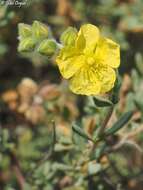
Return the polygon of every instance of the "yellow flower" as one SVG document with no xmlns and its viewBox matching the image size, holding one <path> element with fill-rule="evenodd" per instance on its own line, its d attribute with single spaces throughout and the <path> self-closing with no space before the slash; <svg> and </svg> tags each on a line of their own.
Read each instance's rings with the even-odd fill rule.
<svg viewBox="0 0 143 190">
<path fill-rule="evenodd" d="M 58 65 L 60 71 L 62 75 L 65 79 L 69 79 L 70 88 L 73 92 L 77 94 L 90 95 L 96 95 L 105 93 L 109 91 L 113 88 L 116 78 L 116 74 L 115 69 L 119 67 L 120 63 L 120 48 L 118 44 L 107 38 L 102 37 L 98 28 L 91 24 L 84 24 L 80 29 L 78 33 L 74 44 L 65 46 L 61 49 L 57 57 L 56 61 Z"/>
</svg>

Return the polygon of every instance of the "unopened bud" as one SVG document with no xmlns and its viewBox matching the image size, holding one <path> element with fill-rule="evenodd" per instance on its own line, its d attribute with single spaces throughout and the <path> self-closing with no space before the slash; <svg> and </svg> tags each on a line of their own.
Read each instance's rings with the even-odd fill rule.
<svg viewBox="0 0 143 190">
<path fill-rule="evenodd" d="M 32 25 L 32 31 L 35 38 L 39 40 L 39 39 L 43 39 L 48 37 L 48 35 L 49 31 L 48 26 L 47 26 L 44 24 L 38 21 L 34 21 Z"/>
<path fill-rule="evenodd" d="M 18 29 L 19 37 L 22 38 L 30 37 L 32 34 L 32 27 L 30 25 L 22 23 L 18 24 Z"/>
<path fill-rule="evenodd" d="M 22 39 L 19 44 L 18 51 L 21 52 L 33 51 L 35 47 L 36 43 L 35 40 L 29 37 L 29 38 Z"/>
<path fill-rule="evenodd" d="M 73 45 L 74 45 L 75 41 L 77 37 L 77 30 L 76 29 L 72 27 L 67 27 L 69 28 L 62 33 L 64 34 L 62 34 L 60 39 L 61 43 L 65 45 L 70 45 L 68 46 Z"/>
<path fill-rule="evenodd" d="M 48 40 L 43 40 L 40 45 L 37 51 L 40 53 L 44 55 L 50 56 L 54 55 L 55 51 L 56 53 L 57 46 L 56 42 L 54 40 L 50 40 L 46 39 Z"/>
</svg>

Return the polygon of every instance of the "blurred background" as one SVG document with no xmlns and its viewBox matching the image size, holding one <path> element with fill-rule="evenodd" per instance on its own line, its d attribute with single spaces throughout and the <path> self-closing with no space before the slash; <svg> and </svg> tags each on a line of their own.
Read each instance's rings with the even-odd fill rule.
<svg viewBox="0 0 143 190">
<path fill-rule="evenodd" d="M 89 189 L 106 190 L 110 189 L 125 190 L 143 190 L 143 102 L 142 94 L 143 94 L 143 0 L 37 0 L 25 1 L 26 3 L 20 7 L 16 5 L 6 5 L 6 1 L 1 0 L 0 3 L 0 190 L 16 190 L 20 189 L 29 190 L 84 190 Z M 45 57 L 33 54 L 28 55 L 18 53 L 17 49 L 18 43 L 18 34 L 17 27 L 18 23 L 24 23 L 31 24 L 35 19 L 49 25 L 57 41 L 59 41 L 60 34 L 69 26 L 74 26 L 78 28 L 84 23 L 91 23 L 98 26 L 103 34 L 119 43 L 121 47 L 121 65 L 119 69 L 119 73 L 122 79 L 122 84 L 120 92 L 120 101 L 110 122 L 109 126 L 117 120 L 118 116 L 127 111 L 133 109 L 135 113 L 130 124 L 117 135 L 112 143 L 118 143 L 118 140 L 124 138 L 128 139 L 127 145 L 115 153 L 111 154 L 110 161 L 105 157 L 101 163 L 94 168 L 93 158 L 89 162 L 86 149 L 87 145 L 83 139 L 75 135 L 75 145 L 72 141 L 71 122 L 77 120 L 89 135 L 93 135 L 95 129 L 99 124 L 105 113 L 95 108 L 89 98 L 82 96 L 76 96 L 69 91 L 67 83 L 61 77 L 53 58 L 49 60 Z M 50 155 L 53 130 L 56 124 L 56 137 L 54 157 Z M 77 162 L 83 161 L 83 151 L 84 153 L 84 163 L 80 170 L 74 171 L 72 169 Z M 87 176 L 94 173 L 96 177 L 91 179 Z M 55 124 L 50 121 L 54 120 Z"/>
</svg>

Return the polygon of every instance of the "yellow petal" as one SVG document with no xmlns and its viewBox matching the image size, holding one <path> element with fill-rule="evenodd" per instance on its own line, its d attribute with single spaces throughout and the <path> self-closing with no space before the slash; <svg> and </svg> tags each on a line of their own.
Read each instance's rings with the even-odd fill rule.
<svg viewBox="0 0 143 190">
<path fill-rule="evenodd" d="M 64 78 L 68 79 L 74 75 L 81 67 L 84 63 L 84 56 L 79 53 L 78 52 L 76 49 L 70 47 L 66 47 L 61 50 L 59 55 L 57 56 L 56 61 L 58 65 L 59 69 L 61 73 Z"/>
<path fill-rule="evenodd" d="M 111 40 L 107 38 L 102 38 L 102 36 L 98 42 L 95 53 L 95 59 L 99 61 L 101 63 L 105 65 L 109 65 L 110 67 L 115 68 L 119 67 L 120 63 L 120 46 L 118 44 Z"/>
<path fill-rule="evenodd" d="M 106 66 L 108 67 L 102 67 L 98 69 L 97 76 L 98 74 L 98 79 L 99 79 L 101 83 L 101 87 L 100 92 L 102 94 L 110 91 L 114 86 L 114 85 L 116 78 L 116 74 L 114 70 L 115 69 L 110 68 L 112 67 Z"/>
<path fill-rule="evenodd" d="M 79 31 L 77 39 L 77 46 L 80 47 L 78 46 L 82 47 L 86 46 L 87 48 L 91 47 L 89 48 L 95 48 L 97 43 L 99 39 L 100 34 L 99 29 L 95 26 L 91 24 L 86 24 L 82 26 Z"/>
<path fill-rule="evenodd" d="M 70 87 L 71 91 L 77 94 L 88 95 L 95 95 L 99 94 L 101 86 L 100 81 L 97 79 L 95 70 L 91 67 L 84 67 L 80 69 L 70 80 Z"/>
<path fill-rule="evenodd" d="M 76 48 L 81 51 L 82 50 L 85 48 L 86 42 L 84 36 L 82 32 L 80 32 L 79 31 L 78 36 L 76 40 Z"/>
</svg>

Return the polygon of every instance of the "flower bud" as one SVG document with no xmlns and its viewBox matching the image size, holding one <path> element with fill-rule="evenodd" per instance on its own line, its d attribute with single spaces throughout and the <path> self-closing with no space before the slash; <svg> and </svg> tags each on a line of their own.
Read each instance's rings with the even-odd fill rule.
<svg viewBox="0 0 143 190">
<path fill-rule="evenodd" d="M 19 44 L 18 49 L 19 53 L 20 52 L 32 51 L 35 47 L 36 43 L 35 40 L 29 37 L 29 38 L 22 39 Z"/>
<path fill-rule="evenodd" d="M 45 39 L 47 40 L 43 40 L 40 44 L 40 46 L 39 46 L 37 51 L 42 54 L 47 56 L 51 56 L 54 55 L 55 52 L 57 48 L 57 45 L 55 41 L 53 40 Z"/>
<path fill-rule="evenodd" d="M 34 21 L 32 25 L 32 31 L 35 38 L 39 40 L 39 39 L 43 39 L 48 37 L 49 30 L 48 27 L 44 24 L 38 21 Z"/>
<path fill-rule="evenodd" d="M 32 29 L 30 25 L 22 23 L 18 24 L 18 32 L 20 37 L 23 38 L 30 37 L 32 34 Z"/>
<path fill-rule="evenodd" d="M 61 43 L 65 45 L 70 45 L 68 46 L 73 45 L 74 45 L 75 41 L 77 37 L 77 30 L 76 29 L 72 27 L 67 27 L 69 28 L 62 33 L 64 34 L 62 34 L 60 39 Z"/>
</svg>

